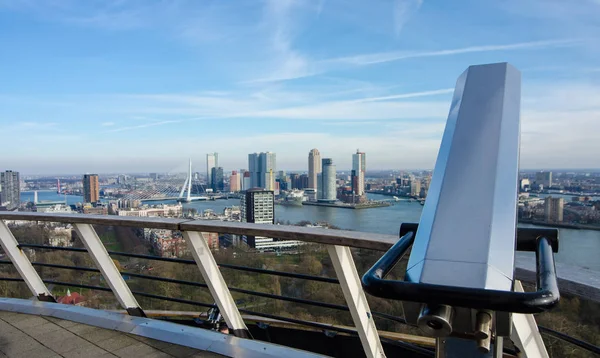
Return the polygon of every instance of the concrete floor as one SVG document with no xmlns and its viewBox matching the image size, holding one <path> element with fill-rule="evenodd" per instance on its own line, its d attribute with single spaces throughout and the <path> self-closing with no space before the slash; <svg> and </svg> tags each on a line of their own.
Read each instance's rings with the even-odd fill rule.
<svg viewBox="0 0 600 358">
<path fill-rule="evenodd" d="M 96 327 L 56 318 L 0 311 L 0 358 L 7 357 L 15 358 L 24 357 L 30 358 L 63 357 L 114 357 L 139 358 L 180 357 L 211 358 L 224 357 L 220 355 L 121 332 Z"/>
</svg>

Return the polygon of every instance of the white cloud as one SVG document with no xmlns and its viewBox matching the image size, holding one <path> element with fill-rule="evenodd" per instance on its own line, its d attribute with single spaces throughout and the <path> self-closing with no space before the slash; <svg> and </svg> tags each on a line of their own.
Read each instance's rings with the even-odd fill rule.
<svg viewBox="0 0 600 358">
<path fill-rule="evenodd" d="M 548 40 L 544 41 L 525 42 L 499 45 L 483 45 L 443 50 L 414 52 L 406 51 L 397 51 L 357 55 L 324 60 L 323 63 L 330 64 L 344 64 L 358 66 L 369 65 L 408 59 L 428 57 L 447 56 L 470 53 L 498 51 L 506 51 L 549 48 L 558 47 L 569 47 L 582 43 L 578 40 Z"/>
<path fill-rule="evenodd" d="M 414 14 L 418 11 L 422 4 L 424 0 L 396 0 L 394 6 L 393 12 L 394 20 L 394 31 L 397 37 L 402 30 L 404 26 Z"/>
</svg>

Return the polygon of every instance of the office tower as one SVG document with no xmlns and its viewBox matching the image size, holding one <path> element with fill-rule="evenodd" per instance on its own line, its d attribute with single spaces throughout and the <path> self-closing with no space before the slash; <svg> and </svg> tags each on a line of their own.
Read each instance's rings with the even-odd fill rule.
<svg viewBox="0 0 600 358">
<path fill-rule="evenodd" d="M 275 188 L 276 154 L 271 152 L 267 152 L 265 153 L 260 153 L 259 164 L 260 162 L 260 174 L 264 179 L 262 182 L 262 187 L 268 190 L 274 190 Z"/>
<path fill-rule="evenodd" d="M 298 189 L 304 189 L 309 188 L 309 183 L 310 179 L 308 174 L 301 174 L 298 179 L 299 180 L 298 185 Z"/>
<path fill-rule="evenodd" d="M 232 173 L 230 177 L 230 191 L 232 192 L 236 192 L 241 190 L 241 185 L 240 176 L 237 171 L 232 171 Z"/>
<path fill-rule="evenodd" d="M 252 188 L 251 181 L 251 174 L 249 171 L 245 171 L 242 180 L 242 190 L 246 191 L 247 190 L 251 188 Z"/>
<path fill-rule="evenodd" d="M 545 218 L 547 222 L 563 222 L 564 198 L 554 198 L 550 196 L 545 198 L 544 203 L 544 208 Z"/>
<path fill-rule="evenodd" d="M 365 183 L 366 161 L 366 153 L 358 151 L 352 155 L 352 164 L 353 162 L 352 171 L 352 176 L 356 178 L 352 179 L 353 186 L 352 191 L 353 189 L 355 195 L 364 195 L 365 191 Z"/>
<path fill-rule="evenodd" d="M 207 185 L 211 185 L 212 183 L 212 169 L 216 167 L 219 167 L 218 158 L 218 154 L 219 153 L 215 152 L 213 153 L 209 153 L 206 155 L 207 169 Z"/>
<path fill-rule="evenodd" d="M 250 174 L 250 188 L 254 188 L 259 187 L 259 154 L 257 153 L 251 153 L 253 154 L 248 154 L 248 170 Z"/>
<path fill-rule="evenodd" d="M 329 202 L 333 202 L 337 200 L 336 179 L 336 168 L 334 164 L 332 159 L 328 158 L 324 158 L 322 161 L 322 173 L 318 176 L 320 180 L 318 187 L 318 193 L 319 201 Z"/>
<path fill-rule="evenodd" d="M 221 167 L 214 167 L 211 171 L 211 187 L 214 193 L 215 192 L 222 192 L 224 189 L 224 185 L 223 168 Z"/>
<path fill-rule="evenodd" d="M 274 193 L 271 191 L 253 188 L 246 191 L 246 194 L 242 196 L 240 204 L 241 210 L 241 221 L 243 222 L 265 224 L 274 224 Z M 245 236 L 244 240 L 250 248 L 255 248 L 257 240 L 262 241 L 266 240 L 266 238 L 250 236 Z"/>
<path fill-rule="evenodd" d="M 410 181 L 410 195 L 414 197 L 419 197 L 421 192 L 421 183 L 420 179 L 412 177 Z"/>
<path fill-rule="evenodd" d="M 321 161 L 321 157 L 320 153 L 317 149 L 313 149 L 309 152 L 308 163 L 308 175 L 309 179 L 308 188 L 318 189 L 318 183 L 317 179 L 319 173 L 320 174 L 322 170 Z"/>
<path fill-rule="evenodd" d="M 552 172 L 548 171 L 549 172 L 543 171 L 541 171 L 536 173 L 536 178 L 535 182 L 537 185 L 541 185 L 545 188 L 548 188 L 552 186 Z"/>
<path fill-rule="evenodd" d="M 158 173 L 149 173 L 149 177 L 153 180 L 156 181 L 158 178 Z"/>
<path fill-rule="evenodd" d="M 0 172 L 0 207 L 3 207 L 7 210 L 12 210 L 17 208 L 20 204 L 20 179 L 19 172 L 8 170 L 4 172 Z"/>
<path fill-rule="evenodd" d="M 83 179 L 84 199 L 84 203 L 95 203 L 99 201 L 99 183 L 97 174 L 85 174 Z"/>
<path fill-rule="evenodd" d="M 261 188 L 270 190 L 274 190 L 275 186 L 276 166 L 276 154 L 271 152 L 252 153 L 248 155 L 248 163 L 249 171 L 251 174 L 251 186 L 254 188 Z"/>
</svg>

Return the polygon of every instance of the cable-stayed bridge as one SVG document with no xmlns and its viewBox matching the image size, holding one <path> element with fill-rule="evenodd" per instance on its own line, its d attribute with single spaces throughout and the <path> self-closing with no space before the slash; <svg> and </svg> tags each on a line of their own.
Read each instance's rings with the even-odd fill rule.
<svg viewBox="0 0 600 358">
<path fill-rule="evenodd" d="M 125 200 L 138 200 L 144 202 L 174 200 L 181 202 L 189 202 L 203 200 L 208 200 L 210 196 L 198 196 L 192 194 L 206 193 L 206 186 L 198 181 L 193 179 L 192 174 L 192 164 L 190 158 L 189 163 L 188 172 L 184 182 L 181 182 L 182 178 L 178 176 L 171 178 L 162 179 L 154 182 L 145 184 L 140 188 L 134 188 L 122 198 Z"/>
</svg>

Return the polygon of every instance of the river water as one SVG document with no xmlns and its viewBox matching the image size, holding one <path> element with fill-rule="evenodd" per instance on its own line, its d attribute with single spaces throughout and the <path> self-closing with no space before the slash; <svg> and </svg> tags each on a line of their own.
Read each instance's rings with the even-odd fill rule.
<svg viewBox="0 0 600 358">
<path fill-rule="evenodd" d="M 396 235 L 398 234 L 400 224 L 404 222 L 418 222 L 421 214 L 422 206 L 417 202 L 396 202 L 393 206 L 358 210 L 315 206 L 286 206 L 276 205 L 275 210 L 276 220 L 287 221 L 294 223 L 305 220 L 312 222 L 324 221 L 344 229 L 366 232 Z M 600 273 L 600 261 L 598 257 L 600 253 L 600 231 L 567 229 L 559 228 L 560 248 L 555 261 L 591 269 Z M 198 201 L 183 204 L 184 209 L 193 208 L 200 212 L 209 209 L 221 213 L 225 207 L 239 205 L 239 200 L 235 199 L 207 201 Z M 50 191 L 38 191 L 38 200 L 64 200 L 65 196 L 60 196 Z M 21 201 L 33 201 L 33 192 L 21 192 Z M 66 196 L 68 204 L 73 204 L 82 201 L 82 196 Z M 374 194 L 367 194 L 370 198 L 376 200 L 389 199 L 390 197 Z M 517 253 L 523 256 L 534 257 L 534 253 Z M 519 224 L 523 226 L 533 226 L 525 224 Z M 173 201 L 165 203 L 176 203 Z"/>
</svg>

